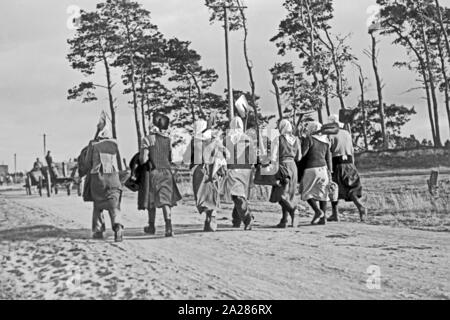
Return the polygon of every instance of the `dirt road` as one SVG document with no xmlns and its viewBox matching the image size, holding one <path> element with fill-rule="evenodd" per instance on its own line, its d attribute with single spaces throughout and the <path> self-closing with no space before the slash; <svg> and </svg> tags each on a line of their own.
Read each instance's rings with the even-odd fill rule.
<svg viewBox="0 0 450 320">
<path fill-rule="evenodd" d="M 431 232 L 355 223 L 328 224 L 322 227 L 308 225 L 309 218 L 301 218 L 297 228 L 282 230 L 270 228 L 279 221 L 277 207 L 266 203 L 253 204 L 257 224 L 252 232 L 230 229 L 229 206 L 225 207 L 219 218 L 220 231 L 216 233 L 202 233 L 203 219 L 196 212 L 191 201 L 186 201 L 174 210 L 175 238 L 164 239 L 162 213 L 158 214 L 158 232 L 156 236 L 145 236 L 142 229 L 146 222 L 145 214 L 137 212 L 133 197 L 129 195 L 123 201 L 123 212 L 126 229 L 126 241 L 115 245 L 110 231 L 107 242 L 90 240 L 90 206 L 76 197 L 59 196 L 51 198 L 25 197 L 22 191 L 0 193 L 0 298 L 47 299 L 309 299 L 450 299 L 450 234 L 445 232 Z M 381 280 L 379 290 L 367 285 L 368 269 L 379 271 Z"/>
</svg>

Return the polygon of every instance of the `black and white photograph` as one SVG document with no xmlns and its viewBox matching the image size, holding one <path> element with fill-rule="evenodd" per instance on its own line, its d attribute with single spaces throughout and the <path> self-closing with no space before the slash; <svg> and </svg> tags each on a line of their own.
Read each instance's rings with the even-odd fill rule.
<svg viewBox="0 0 450 320">
<path fill-rule="evenodd" d="M 171 301 L 161 312 L 188 320 L 238 316 L 262 319 L 281 314 L 277 301 L 450 301 L 450 0 L 13 0 L 0 3 L 0 301 L 70 300 Z"/>
</svg>

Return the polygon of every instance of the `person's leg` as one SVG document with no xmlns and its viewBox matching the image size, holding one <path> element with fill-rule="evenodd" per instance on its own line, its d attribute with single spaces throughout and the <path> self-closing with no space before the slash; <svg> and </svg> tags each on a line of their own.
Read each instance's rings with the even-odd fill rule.
<svg viewBox="0 0 450 320">
<path fill-rule="evenodd" d="M 279 203 L 282 209 L 282 217 L 279 224 L 275 227 L 282 229 L 286 228 L 287 226 L 288 220 L 288 216 L 289 214 L 287 209 L 282 201 L 279 202 Z"/>
<path fill-rule="evenodd" d="M 242 222 L 236 208 L 236 205 L 234 205 L 232 213 L 232 222 L 233 228 L 240 228 Z M 234 198 L 233 201 L 234 203 Z"/>
<path fill-rule="evenodd" d="M 166 228 L 165 236 L 168 237 L 172 237 L 173 235 L 172 225 L 171 212 L 171 207 L 167 205 L 166 205 L 162 207 L 164 216 L 165 224 L 165 230 Z"/>
<path fill-rule="evenodd" d="M 326 219 L 327 205 L 327 201 L 320 201 L 320 208 L 323 213 L 323 217 L 321 217 L 318 224 L 321 225 L 325 225 L 326 223 Z"/>
<path fill-rule="evenodd" d="M 205 212 L 206 216 L 204 231 L 207 232 L 214 232 L 217 230 L 216 213 L 214 210 L 208 210 Z"/>
<path fill-rule="evenodd" d="M 148 218 L 149 216 L 148 226 L 144 228 L 144 232 L 147 234 L 154 235 L 156 234 L 156 228 L 155 224 L 156 218 L 156 208 L 149 208 L 148 211 Z"/>
<path fill-rule="evenodd" d="M 248 204 L 247 200 L 243 197 L 235 196 L 233 196 L 233 199 L 237 213 L 239 216 L 241 221 L 244 222 L 245 228 L 245 230 L 251 230 L 252 226 L 253 218 L 251 214 L 249 213 Z"/>
<path fill-rule="evenodd" d="M 96 239 L 103 239 L 104 237 L 104 232 L 106 231 L 103 213 L 103 212 L 104 211 L 99 209 L 94 206 L 93 211 L 92 226 L 93 238 Z"/>
<path fill-rule="evenodd" d="M 123 230 L 124 228 L 120 221 L 120 210 L 117 208 L 108 211 L 110 216 L 112 228 L 114 232 L 115 236 L 115 241 L 118 242 L 122 242 L 123 240 Z"/>
<path fill-rule="evenodd" d="M 359 210 L 361 222 L 365 222 L 367 217 L 367 210 L 364 206 L 360 201 L 357 196 L 356 197 L 353 193 L 350 197 L 351 199 L 354 203 L 358 209 Z"/>
<path fill-rule="evenodd" d="M 324 215 L 324 214 L 317 204 L 316 200 L 312 199 L 311 199 L 307 201 L 308 203 L 314 211 L 315 213 L 314 217 L 311 223 L 312 224 L 316 224 Z"/>
<path fill-rule="evenodd" d="M 339 215 L 338 206 L 339 202 L 338 201 L 334 201 L 330 204 L 332 204 L 332 214 L 328 219 L 329 222 L 339 222 Z"/>
</svg>

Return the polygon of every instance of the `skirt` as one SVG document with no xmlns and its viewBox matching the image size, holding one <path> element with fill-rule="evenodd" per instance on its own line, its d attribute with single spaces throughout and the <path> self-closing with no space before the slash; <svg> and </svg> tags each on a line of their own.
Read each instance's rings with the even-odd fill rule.
<svg viewBox="0 0 450 320">
<path fill-rule="evenodd" d="M 362 198 L 362 186 L 360 177 L 358 172 L 354 164 L 338 164 L 334 166 L 333 179 L 335 183 L 337 183 L 339 191 L 339 195 L 338 199 L 348 201 L 346 202 L 351 202 L 353 197 Z"/>
<path fill-rule="evenodd" d="M 204 212 L 211 211 L 217 211 L 220 205 L 219 185 L 219 181 L 210 181 L 208 173 L 204 166 L 199 165 L 195 167 L 193 174 L 193 186 L 194 196 L 197 208 L 200 214 Z"/>
<path fill-rule="evenodd" d="M 284 162 L 280 163 L 280 178 L 285 179 L 289 179 L 288 185 L 283 184 L 282 186 L 274 186 L 271 193 L 270 200 L 271 203 L 278 203 L 284 198 L 287 200 L 291 201 L 294 199 L 298 182 L 298 178 L 297 167 L 296 163 L 293 161 Z"/>
<path fill-rule="evenodd" d="M 300 191 L 302 195 L 302 200 L 307 201 L 312 199 L 318 201 L 328 201 L 329 185 L 330 184 L 327 167 L 321 167 L 319 168 L 313 168 L 305 170 L 303 176 L 300 186 Z"/>
<path fill-rule="evenodd" d="M 175 179 L 170 169 L 156 169 L 150 172 L 150 177 L 149 204 L 148 208 L 161 208 L 165 206 L 173 207 L 177 205 L 177 202 L 181 200 L 182 198 L 178 188 L 176 184 Z"/>
<path fill-rule="evenodd" d="M 94 208 L 98 210 L 111 210 L 120 209 L 120 202 L 122 193 L 120 179 L 118 173 L 112 173 L 110 174 L 90 174 L 89 179 L 89 186 L 90 194 L 91 198 L 94 203 Z"/>
<path fill-rule="evenodd" d="M 252 174 L 252 169 L 229 169 L 223 183 L 223 192 L 224 198 L 230 201 L 233 196 L 241 197 L 247 199 L 248 199 L 250 190 L 250 186 Z"/>
</svg>

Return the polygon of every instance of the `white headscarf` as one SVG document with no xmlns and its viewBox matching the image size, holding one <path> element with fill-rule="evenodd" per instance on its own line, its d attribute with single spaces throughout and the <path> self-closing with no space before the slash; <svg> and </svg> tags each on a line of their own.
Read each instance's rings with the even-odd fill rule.
<svg viewBox="0 0 450 320">
<path fill-rule="evenodd" d="M 318 140 L 325 143 L 329 143 L 328 137 L 317 132 L 319 132 L 322 128 L 322 124 L 319 122 L 315 121 L 313 122 L 308 122 L 306 126 L 306 131 L 307 135 L 309 135 Z"/>
<path fill-rule="evenodd" d="M 330 115 L 329 119 L 329 123 L 333 123 L 338 124 L 341 129 L 344 128 L 344 123 L 340 122 L 339 120 L 339 116 L 335 114 L 331 114 L 333 115 Z"/>
<path fill-rule="evenodd" d="M 293 129 L 292 125 L 288 120 L 284 119 L 280 122 L 279 126 L 279 130 L 281 135 L 285 137 L 289 144 L 293 145 L 294 144 L 296 140 L 294 136 L 293 135 Z"/>
<path fill-rule="evenodd" d="M 235 117 L 230 123 L 230 129 L 228 133 L 229 136 L 233 144 L 237 144 L 245 135 L 244 131 L 244 127 L 243 120 L 239 117 Z"/>
<path fill-rule="evenodd" d="M 103 128 L 104 129 L 101 129 L 97 136 L 99 140 L 100 139 L 111 139 L 113 138 L 112 133 L 108 125 L 109 124 L 105 124 Z"/>
</svg>

